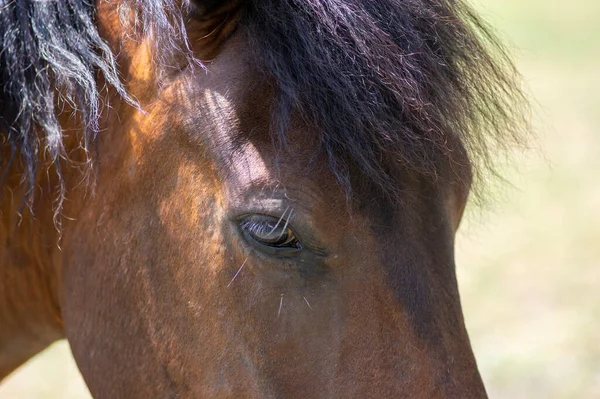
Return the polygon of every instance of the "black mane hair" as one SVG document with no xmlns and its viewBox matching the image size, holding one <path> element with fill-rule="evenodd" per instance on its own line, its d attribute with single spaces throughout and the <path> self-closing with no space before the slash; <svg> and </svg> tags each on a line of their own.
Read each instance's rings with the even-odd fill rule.
<svg viewBox="0 0 600 399">
<path fill-rule="evenodd" d="M 280 141 L 285 142 L 286 125 L 292 109 L 299 110 L 304 118 L 318 127 L 322 144 L 339 179 L 350 187 L 348 168 L 361 171 L 366 178 L 392 199 L 399 198 L 403 173 L 412 172 L 434 181 L 444 179 L 467 185 L 473 174 L 477 177 L 491 168 L 495 150 L 507 149 L 519 143 L 527 123 L 523 113 L 525 100 L 519 86 L 519 76 L 509 56 L 492 32 L 463 0 L 256 0 L 249 3 L 245 21 L 259 61 L 277 83 L 280 90 L 274 115 Z M 458 156 L 466 152 L 469 158 Z"/>
<path fill-rule="evenodd" d="M 0 159 L 3 170 L 2 183 L 18 151 L 23 162 L 24 172 L 23 178 L 28 181 L 29 197 L 31 197 L 37 173 L 40 153 L 45 151 L 59 169 L 58 158 L 66 154 L 63 146 L 64 134 L 57 120 L 57 110 L 63 101 L 70 103 L 79 112 L 85 126 L 82 147 L 88 150 L 98 130 L 98 121 L 101 98 L 96 82 L 96 72 L 100 70 L 108 83 L 115 87 L 123 97 L 129 99 L 119 79 L 113 55 L 107 45 L 100 37 L 94 22 L 92 5 L 87 1 L 11 1 L 1 0 L 0 5 L 0 131 L 4 140 L 12 148 L 10 159 Z M 61 202 L 64 195 L 64 185 L 58 197 Z"/>
<path fill-rule="evenodd" d="M 92 151 L 99 129 L 98 122 L 103 104 L 102 87 L 97 86 L 97 76 L 101 73 L 105 82 L 116 90 L 124 100 L 135 106 L 139 105 L 128 94 L 120 78 L 114 55 L 105 41 L 100 37 L 95 19 L 95 0 L 0 0 L 0 134 L 3 146 L 10 146 L 10 155 L 7 160 L 0 158 L 0 187 L 15 160 L 22 161 L 23 177 L 27 190 L 24 198 L 30 205 L 34 198 L 34 189 L 41 156 L 49 159 L 58 174 L 59 187 L 55 200 L 56 216 L 60 212 L 66 191 L 60 167 L 59 158 L 69 159 L 63 144 L 66 135 L 58 121 L 58 111 L 67 102 L 80 118 L 83 128 L 80 147 L 88 154 L 88 171 L 92 169 Z M 156 46 L 159 64 L 174 54 L 190 51 L 179 46 L 186 41 L 181 8 L 176 0 L 125 0 L 118 6 L 124 23 L 128 23 L 132 35 L 151 37 Z"/>
<path fill-rule="evenodd" d="M 517 142 L 524 123 L 519 105 L 523 103 L 515 69 L 502 47 L 488 29 L 462 0 L 242 0 L 245 4 L 240 29 L 245 29 L 261 67 L 278 85 L 278 94 L 273 111 L 273 125 L 280 142 L 285 143 L 286 129 L 292 110 L 299 111 L 304 119 L 318 128 L 323 149 L 341 183 L 350 188 L 348 168 L 356 168 L 386 194 L 396 197 L 402 171 L 409 170 L 432 179 L 439 179 L 439 170 L 458 162 L 453 138 L 459 138 L 468 151 L 475 172 L 485 169 L 494 148 L 509 146 Z M 85 127 L 81 141 L 82 148 L 88 152 L 96 139 L 102 96 L 96 80 L 98 73 L 127 101 L 134 105 L 119 77 L 114 55 L 99 35 L 95 22 L 95 8 L 93 0 L 0 0 L 0 134 L 5 144 L 11 147 L 13 156 L 0 161 L 5 174 L 14 158 L 22 160 L 30 192 L 34 185 L 40 154 L 47 154 L 60 172 L 58 158 L 65 158 L 64 134 L 56 118 L 60 103 L 66 101 L 77 111 Z M 188 52 L 185 30 L 185 1 L 182 9 L 177 0 L 123 0 L 120 7 L 133 35 L 152 36 L 159 64 L 168 63 L 171 56 Z M 65 190 L 61 183 L 56 209 L 60 209 Z"/>
</svg>

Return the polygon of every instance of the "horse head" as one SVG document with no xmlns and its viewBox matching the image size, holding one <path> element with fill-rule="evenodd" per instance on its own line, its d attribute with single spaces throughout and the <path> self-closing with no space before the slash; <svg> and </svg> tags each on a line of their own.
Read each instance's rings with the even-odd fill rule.
<svg viewBox="0 0 600 399">
<path fill-rule="evenodd" d="M 16 349 L 2 368 L 7 371 L 57 338 L 67 337 L 84 379 L 95 397 L 410 398 L 486 398 L 464 325 L 455 275 L 454 239 L 472 183 L 489 151 L 488 136 L 502 141 L 518 128 L 511 120 L 510 100 L 518 94 L 502 51 L 490 52 L 489 32 L 461 1 L 257 0 L 197 1 L 99 1 L 94 5 L 79 1 L 59 2 L 11 1 L 2 7 L 0 27 L 4 37 L 2 67 L 20 68 L 3 71 L 4 170 L 2 213 L 9 216 L 3 226 L 5 280 L 22 288 L 6 292 L 2 338 Z"/>
</svg>

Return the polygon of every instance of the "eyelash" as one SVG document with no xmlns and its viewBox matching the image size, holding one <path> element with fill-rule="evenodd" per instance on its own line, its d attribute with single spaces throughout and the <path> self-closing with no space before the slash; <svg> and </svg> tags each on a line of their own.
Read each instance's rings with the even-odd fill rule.
<svg viewBox="0 0 600 399">
<path fill-rule="evenodd" d="M 301 245 L 293 231 L 288 226 L 288 221 L 284 221 L 281 217 L 278 221 L 274 218 L 263 216 L 258 221 L 256 216 L 244 221 L 240 225 L 241 229 L 245 232 L 246 236 L 262 245 L 273 248 L 290 248 L 301 249 Z M 281 232 L 277 236 L 269 237 L 272 233 L 279 231 Z"/>
</svg>

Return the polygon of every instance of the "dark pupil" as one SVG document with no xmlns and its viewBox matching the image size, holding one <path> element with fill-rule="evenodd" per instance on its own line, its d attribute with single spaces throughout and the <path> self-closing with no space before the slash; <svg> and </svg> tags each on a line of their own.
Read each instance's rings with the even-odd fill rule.
<svg viewBox="0 0 600 399">
<path fill-rule="evenodd" d="M 294 239 L 293 234 L 284 221 L 258 221 L 253 221 L 248 223 L 247 230 L 254 239 L 264 244 L 274 246 L 279 246 L 287 244 Z"/>
</svg>

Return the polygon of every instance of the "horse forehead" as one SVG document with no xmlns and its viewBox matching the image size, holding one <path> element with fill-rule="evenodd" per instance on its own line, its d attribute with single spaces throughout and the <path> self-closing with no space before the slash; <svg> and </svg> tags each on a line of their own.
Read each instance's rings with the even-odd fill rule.
<svg viewBox="0 0 600 399">
<path fill-rule="evenodd" d="M 212 88 L 205 88 L 202 94 L 205 115 L 209 120 L 210 127 L 208 132 L 210 139 L 217 151 L 221 161 L 229 170 L 228 177 L 236 181 L 238 186 L 243 186 L 254 182 L 271 180 L 273 176 L 257 145 L 245 137 L 245 132 L 240 131 L 240 116 L 234 100 L 221 92 Z"/>
<path fill-rule="evenodd" d="M 291 180 L 310 180 L 308 175 L 300 173 L 314 160 L 316 145 L 315 139 L 317 135 L 297 117 L 286 132 L 289 139 L 285 147 L 274 144 L 272 125 L 272 102 L 276 96 L 270 83 L 261 78 L 260 73 L 246 65 L 242 38 L 232 38 L 231 43 L 227 43 L 219 57 L 209 66 L 207 71 L 199 71 L 191 77 L 192 85 L 185 84 L 184 88 L 192 92 L 182 100 L 191 102 L 188 107 L 194 114 L 203 139 L 208 139 L 218 163 L 227 170 L 227 178 L 239 189 L 252 185 L 283 182 L 293 185 Z M 312 162 L 312 167 L 318 167 L 321 172 L 325 172 L 322 162 Z"/>
<path fill-rule="evenodd" d="M 290 162 L 284 165 L 278 165 L 277 158 L 280 156 L 268 140 L 252 140 L 247 132 L 248 126 L 240 128 L 237 113 L 232 100 L 217 92 L 209 90 L 205 92 L 206 112 L 210 115 L 213 125 L 211 132 L 214 136 L 216 159 L 217 164 L 224 166 L 226 185 L 229 199 L 233 207 L 238 208 L 242 202 L 247 209 L 264 209 L 281 210 L 286 208 L 286 204 L 290 201 L 300 201 L 306 206 L 308 201 L 314 206 L 320 203 L 315 184 L 305 175 L 297 171 L 302 169 L 297 162 Z M 265 127 L 252 125 L 259 130 Z"/>
</svg>

